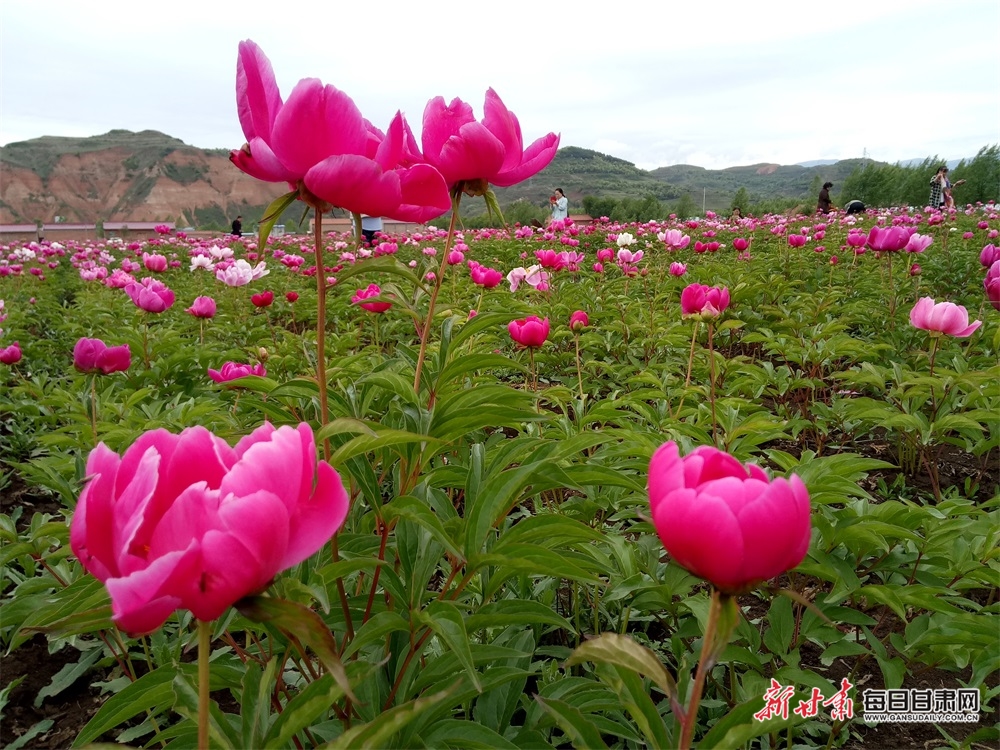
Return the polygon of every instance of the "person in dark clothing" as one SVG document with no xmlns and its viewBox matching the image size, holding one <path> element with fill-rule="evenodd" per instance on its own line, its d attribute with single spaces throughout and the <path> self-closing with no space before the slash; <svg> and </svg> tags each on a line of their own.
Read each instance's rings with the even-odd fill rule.
<svg viewBox="0 0 1000 750">
<path fill-rule="evenodd" d="M 833 187 L 833 183 L 829 182 L 823 183 L 823 185 L 818 197 L 817 212 L 825 214 L 830 212 L 832 208 L 832 202 L 830 198 L 829 189 Z"/>
<path fill-rule="evenodd" d="M 862 201 L 855 199 L 845 204 L 844 209 L 847 215 L 859 214 L 865 212 L 866 208 L 864 203 Z"/>
<path fill-rule="evenodd" d="M 231 232 L 234 236 L 238 237 L 242 237 L 242 216 L 238 215 L 232 222 L 232 228 Z"/>
</svg>

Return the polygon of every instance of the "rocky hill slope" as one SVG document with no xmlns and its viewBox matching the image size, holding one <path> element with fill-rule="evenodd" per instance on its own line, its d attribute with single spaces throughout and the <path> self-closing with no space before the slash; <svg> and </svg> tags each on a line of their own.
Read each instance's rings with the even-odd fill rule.
<svg viewBox="0 0 1000 750">
<path fill-rule="evenodd" d="M 174 221 L 179 226 L 227 225 L 236 214 L 252 215 L 287 189 L 284 185 L 260 182 L 231 166 L 227 151 L 198 149 L 156 131 L 133 132 L 116 130 L 101 136 L 83 139 L 46 137 L 0 147 L 0 223 L 54 222 L 57 215 L 66 222 L 127 221 Z"/>
</svg>

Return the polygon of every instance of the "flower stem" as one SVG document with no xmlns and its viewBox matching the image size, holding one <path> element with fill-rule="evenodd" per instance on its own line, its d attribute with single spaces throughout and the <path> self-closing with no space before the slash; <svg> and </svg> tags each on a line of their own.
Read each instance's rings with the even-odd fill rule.
<svg viewBox="0 0 1000 750">
<path fill-rule="evenodd" d="M 329 421 L 325 353 L 326 284 L 322 230 L 322 212 L 319 208 L 315 208 L 314 237 L 314 250 L 316 266 L 317 298 L 317 368 L 316 373 L 320 404 L 320 427 L 325 426 Z M 324 457 L 328 462 L 331 452 L 329 439 L 324 439 Z"/>
<path fill-rule="evenodd" d="M 210 622 L 198 620 L 198 695 L 199 699 L 198 722 L 198 750 L 208 750 L 209 746 L 210 680 L 210 666 L 209 659 L 210 655 L 212 627 Z"/>
<path fill-rule="evenodd" d="M 91 382 L 91 420 L 93 443 L 96 448 L 97 445 L 97 405 L 96 382 L 97 377 L 96 373 L 92 375 Z"/>
<path fill-rule="evenodd" d="M 713 325 L 711 321 L 708 324 L 708 339 L 709 359 L 710 381 L 710 400 L 712 424 L 712 431 L 713 443 L 718 449 L 717 424 L 715 398 L 716 379 L 713 343 Z"/>
<path fill-rule="evenodd" d="M 674 419 L 679 418 L 686 396 L 686 389 L 690 386 L 697 335 L 701 321 L 695 321 L 695 325 L 693 331 L 686 377 L 684 388 L 681 399 L 678 405 L 676 413 L 674 415 Z"/>
<path fill-rule="evenodd" d="M 689 750 L 696 722 L 697 714 L 707 673 L 714 660 L 710 657 L 713 651 L 717 625 L 721 611 L 721 601 L 719 592 L 713 588 L 706 628 L 702 643 L 701 653 L 689 704 L 682 725 L 681 740 L 679 746 L 681 750 Z"/>
<path fill-rule="evenodd" d="M 447 258 L 452 246 L 462 192 L 455 190 L 452 196 L 452 214 L 444 250 L 442 254 L 441 261 L 429 302 L 427 314 L 421 334 L 420 348 L 415 370 L 414 385 L 414 391 L 418 396 L 422 370 L 426 355 L 426 351 L 436 303 L 443 281 L 444 274 L 447 267 Z"/>
<path fill-rule="evenodd" d="M 581 366 L 579 333 L 575 333 L 575 338 L 576 360 L 576 365 L 578 377 L 579 392 L 581 401 L 584 399 L 584 393 L 582 379 L 582 373 Z"/>
</svg>

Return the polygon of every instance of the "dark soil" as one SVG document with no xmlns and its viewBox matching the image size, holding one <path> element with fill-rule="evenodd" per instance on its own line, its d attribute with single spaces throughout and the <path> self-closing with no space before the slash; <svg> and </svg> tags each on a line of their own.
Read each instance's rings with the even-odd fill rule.
<svg viewBox="0 0 1000 750">
<path fill-rule="evenodd" d="M 47 640 L 44 635 L 39 634 L 2 658 L 2 683 L 4 687 L 20 678 L 24 679 L 11 691 L 0 728 L 0 746 L 8 746 L 40 722 L 48 720 L 52 722 L 48 729 L 32 739 L 25 747 L 43 750 L 68 748 L 81 730 L 104 702 L 98 690 L 89 686 L 96 676 L 92 673 L 84 676 L 58 695 L 44 700 L 38 708 L 34 706 L 36 696 L 66 664 L 75 663 L 79 658 L 79 651 L 68 646 L 53 654 L 49 653 Z"/>
</svg>

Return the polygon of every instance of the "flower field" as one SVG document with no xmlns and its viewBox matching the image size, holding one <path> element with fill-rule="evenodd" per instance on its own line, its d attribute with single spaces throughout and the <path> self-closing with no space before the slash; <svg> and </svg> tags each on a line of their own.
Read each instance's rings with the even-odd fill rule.
<svg viewBox="0 0 1000 750">
<path fill-rule="evenodd" d="M 144 240 L 8 245 L 0 253 L 0 473 L 2 549 L 3 742 L 9 747 L 63 747 L 107 740 L 143 747 L 195 747 L 201 718 L 213 747 L 851 747 L 994 746 L 1000 650 L 1000 362 L 1000 212 L 990 204 L 953 212 L 901 209 L 850 216 L 675 219 L 622 226 L 610 222 L 379 236 L 369 248 L 341 235 L 324 234 L 317 269 L 314 237 L 195 239 L 167 232 Z M 901 724 L 866 722 L 880 696 L 903 689 L 964 695 L 963 719 Z"/>
</svg>

